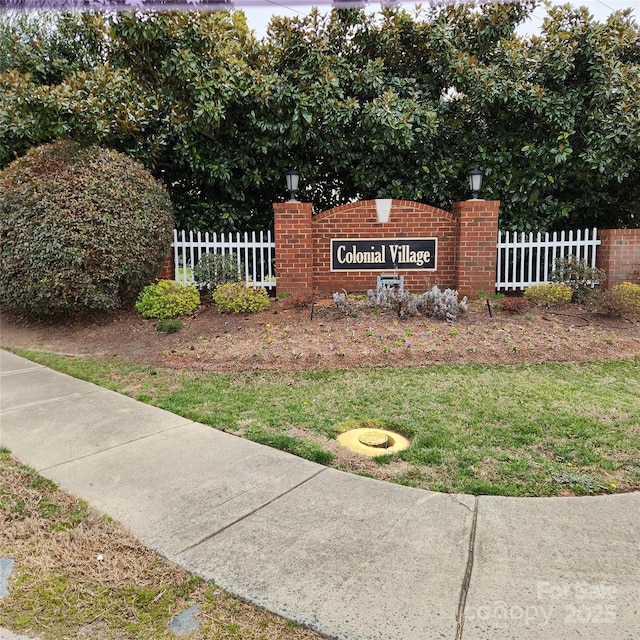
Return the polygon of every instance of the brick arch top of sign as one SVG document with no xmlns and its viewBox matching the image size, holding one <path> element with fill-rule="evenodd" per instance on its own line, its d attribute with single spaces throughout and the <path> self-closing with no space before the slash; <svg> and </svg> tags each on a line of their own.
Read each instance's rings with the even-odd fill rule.
<svg viewBox="0 0 640 640">
<path fill-rule="evenodd" d="M 355 214 L 359 216 L 364 213 L 367 220 L 372 223 L 377 224 L 386 224 L 395 222 L 390 218 L 394 218 L 396 223 L 400 220 L 408 216 L 423 215 L 439 217 L 443 217 L 451 222 L 455 222 L 455 217 L 451 212 L 445 211 L 426 204 L 419 203 L 414 201 L 398 200 L 393 199 L 391 202 L 391 215 L 388 223 L 379 223 L 377 217 L 376 200 L 369 200 L 352 202 L 329 209 L 314 215 L 313 220 L 317 223 L 327 218 L 338 216 L 343 217 L 351 214 Z"/>
<path fill-rule="evenodd" d="M 452 213 L 421 203 L 403 200 L 391 200 L 387 221 L 380 222 L 375 199 L 342 205 L 322 212 L 312 217 L 313 271 L 314 288 L 327 291 L 341 289 L 363 291 L 375 287 L 378 274 L 392 272 L 404 276 L 407 287 L 423 290 L 434 284 L 449 287 L 455 285 L 455 252 L 456 218 Z"/>
</svg>

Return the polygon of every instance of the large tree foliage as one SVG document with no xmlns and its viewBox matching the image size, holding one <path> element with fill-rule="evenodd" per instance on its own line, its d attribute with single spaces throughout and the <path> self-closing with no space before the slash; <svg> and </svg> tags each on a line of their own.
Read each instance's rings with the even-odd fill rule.
<svg viewBox="0 0 640 640">
<path fill-rule="evenodd" d="M 471 52 L 458 58 L 456 65 L 455 87 L 465 95 L 459 104 L 478 120 L 480 127 L 477 147 L 481 166 L 486 167 L 489 175 L 487 195 L 502 199 L 505 222 L 518 229 L 530 229 L 545 226 L 599 225 L 604 226 L 640 226 L 640 30 L 626 13 L 614 14 L 604 25 L 594 22 L 585 9 L 565 7 L 552 7 L 539 37 L 504 40 L 488 60 L 476 60 Z"/>
<path fill-rule="evenodd" d="M 172 194 L 178 220 L 196 225 L 217 226 L 226 224 L 245 225 L 260 213 L 254 202 L 261 197 L 254 176 L 244 177 L 244 164 L 256 164 L 240 124 L 247 114 L 252 94 L 260 84 L 254 81 L 258 66 L 250 63 L 256 42 L 249 34 L 242 14 L 217 12 L 202 14 L 136 14 L 61 16 L 61 22 L 74 21 L 77 40 L 104 42 L 106 56 L 80 68 L 71 56 L 59 64 L 64 76 L 57 83 L 43 84 L 36 79 L 31 62 L 0 68 L 0 139 L 2 143 L 0 162 L 8 162 L 12 152 L 20 153 L 27 146 L 58 137 L 68 137 L 87 142 L 97 142 L 123 151 L 142 162 L 164 180 Z"/>
<path fill-rule="evenodd" d="M 512 5 L 454 6 L 433 9 L 414 15 L 396 7 L 374 16 L 354 9 L 292 19 L 274 18 L 267 38 L 259 43 L 249 31 L 241 12 L 53 15 L 2 20 L 0 31 L 0 167 L 35 144 L 61 137 L 108 144 L 141 161 L 168 185 L 180 225 L 239 230 L 270 223 L 272 202 L 284 196 L 283 173 L 295 165 L 304 176 L 301 197 L 312 200 L 318 210 L 356 198 L 391 197 L 414 199 L 445 208 L 468 195 L 465 175 L 476 162 L 486 171 L 484 196 L 502 200 L 502 226 L 522 230 L 571 225 L 637 226 L 640 213 L 640 30 L 628 13 L 616 13 L 604 24 L 595 22 L 584 9 L 553 7 L 539 37 L 521 38 L 514 29 L 534 5 L 529 1 Z"/>
</svg>

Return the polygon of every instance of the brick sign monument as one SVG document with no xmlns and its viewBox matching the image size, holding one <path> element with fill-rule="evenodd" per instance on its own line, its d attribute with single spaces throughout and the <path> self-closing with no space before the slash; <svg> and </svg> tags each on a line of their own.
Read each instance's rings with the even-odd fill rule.
<svg viewBox="0 0 640 640">
<path fill-rule="evenodd" d="M 330 293 L 344 289 L 353 292 L 375 289 L 378 275 L 403 275 L 406 288 L 416 292 L 425 291 L 433 286 L 457 289 L 461 295 L 469 295 L 481 290 L 489 292 L 495 290 L 499 202 L 474 199 L 453 204 L 452 213 L 415 202 L 401 200 L 367 201 L 355 202 L 312 215 L 312 204 L 294 201 L 274 204 L 277 284 L 278 292 L 297 294 L 310 294 L 315 291 Z"/>
</svg>

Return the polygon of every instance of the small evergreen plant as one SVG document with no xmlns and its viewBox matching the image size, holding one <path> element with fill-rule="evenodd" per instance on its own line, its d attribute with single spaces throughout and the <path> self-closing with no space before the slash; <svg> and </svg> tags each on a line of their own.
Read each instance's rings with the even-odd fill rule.
<svg viewBox="0 0 640 640">
<path fill-rule="evenodd" d="M 267 292 L 264 287 L 251 287 L 242 282 L 236 282 L 219 285 L 215 290 L 212 297 L 214 302 L 218 307 L 220 311 L 227 313 L 254 313 L 268 309 L 270 305 L 270 300 Z"/>
<path fill-rule="evenodd" d="M 524 293 L 524 298 L 534 303 L 549 306 L 564 304 L 571 302 L 573 295 L 573 290 L 569 285 L 554 283 L 544 283 L 546 284 L 533 285 L 527 288 Z"/>
<path fill-rule="evenodd" d="M 594 267 L 589 266 L 584 259 L 577 259 L 574 255 L 567 258 L 557 259 L 554 264 L 554 268 L 550 275 L 550 282 L 555 283 L 564 284 L 568 286 L 572 289 L 572 300 L 580 304 L 585 303 L 593 293 L 596 286 L 600 285 L 605 279 L 606 274 L 604 270 Z"/>
<path fill-rule="evenodd" d="M 236 255 L 232 254 L 227 254 L 223 255 L 214 253 L 208 253 L 203 255 L 193 269 L 193 278 L 196 285 L 199 289 L 213 290 L 219 285 L 241 281 L 244 270 L 244 264 L 238 262 Z"/>
<path fill-rule="evenodd" d="M 136 309 L 144 318 L 168 319 L 192 313 L 200 303 L 200 296 L 196 287 L 183 285 L 173 280 L 162 280 L 157 283 L 145 287 L 141 293 L 136 304 Z"/>
<path fill-rule="evenodd" d="M 630 320 L 634 320 L 640 317 L 640 285 L 629 282 L 625 282 L 616 285 L 610 290 L 603 290 L 598 292 L 593 301 L 593 310 L 602 314 L 613 317 L 622 317 Z"/>
<path fill-rule="evenodd" d="M 626 316 L 640 316 L 640 285 L 629 282 L 625 282 L 615 285 L 612 289 L 612 295 L 616 303 L 620 309 L 621 315 Z"/>
</svg>

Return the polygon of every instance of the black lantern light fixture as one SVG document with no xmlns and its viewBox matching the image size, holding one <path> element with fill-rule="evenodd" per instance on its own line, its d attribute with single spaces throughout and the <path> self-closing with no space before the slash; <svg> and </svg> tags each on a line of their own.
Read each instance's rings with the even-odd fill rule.
<svg viewBox="0 0 640 640">
<path fill-rule="evenodd" d="M 296 193 L 298 189 L 300 173 L 296 169 L 292 169 L 287 172 L 286 177 L 286 182 L 287 188 L 290 193 L 290 201 L 296 201 Z"/>
<path fill-rule="evenodd" d="M 472 193 L 472 199 L 478 199 L 479 192 L 481 191 L 483 179 L 483 171 L 476 166 L 469 172 L 469 183 L 470 189 Z"/>
</svg>

